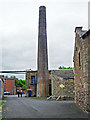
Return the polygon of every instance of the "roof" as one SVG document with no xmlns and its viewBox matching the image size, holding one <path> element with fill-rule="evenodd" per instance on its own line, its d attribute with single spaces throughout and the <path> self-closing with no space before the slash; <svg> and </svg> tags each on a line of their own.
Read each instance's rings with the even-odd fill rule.
<svg viewBox="0 0 90 120">
<path fill-rule="evenodd" d="M 74 74 L 73 69 L 61 69 L 59 70 L 51 70 L 51 73 L 54 75 L 56 75 L 65 79 L 74 79 Z"/>
<path fill-rule="evenodd" d="M 0 75 L 0 79 L 1 79 L 3 83 L 4 81 L 4 75 Z"/>
<path fill-rule="evenodd" d="M 81 37 L 88 31 L 84 30 L 82 31 L 77 31 L 77 32 L 79 35 Z"/>
<path fill-rule="evenodd" d="M 81 37 L 82 39 L 83 37 L 83 39 L 89 35 L 90 35 L 90 29 L 84 33 Z"/>
<path fill-rule="evenodd" d="M 4 77 L 4 75 L 0 75 L 0 78 Z"/>
<path fill-rule="evenodd" d="M 5 78 L 5 80 L 14 80 L 14 78 Z"/>
<path fill-rule="evenodd" d="M 82 30 L 83 27 L 81 26 L 82 27 L 76 27 L 75 30 L 76 33 L 77 29 L 81 30 L 80 29 Z"/>
<path fill-rule="evenodd" d="M 30 71 L 26 71 L 26 73 L 33 73 L 38 71 L 36 70 L 32 70 Z"/>
</svg>

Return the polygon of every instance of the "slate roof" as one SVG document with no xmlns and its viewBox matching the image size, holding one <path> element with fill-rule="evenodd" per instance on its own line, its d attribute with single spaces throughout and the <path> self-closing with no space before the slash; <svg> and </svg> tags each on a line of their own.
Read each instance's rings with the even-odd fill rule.
<svg viewBox="0 0 90 120">
<path fill-rule="evenodd" d="M 5 75 L 0 75 L 0 79 L 4 82 L 4 78 L 3 80 L 4 76 Z"/>
<path fill-rule="evenodd" d="M 4 77 L 4 75 L 0 75 L 0 78 Z"/>
<path fill-rule="evenodd" d="M 83 39 L 89 35 L 90 35 L 90 29 L 87 31 L 81 36 Z"/>
<path fill-rule="evenodd" d="M 58 70 L 51 70 L 51 74 L 56 75 L 59 77 L 61 77 L 65 79 L 74 79 L 74 73 L 72 69 L 62 69 Z"/>
<path fill-rule="evenodd" d="M 77 32 L 81 38 L 87 31 L 85 30 L 81 30 L 83 31 L 77 31 Z"/>
<path fill-rule="evenodd" d="M 14 78 L 5 78 L 5 80 L 14 80 Z"/>
</svg>

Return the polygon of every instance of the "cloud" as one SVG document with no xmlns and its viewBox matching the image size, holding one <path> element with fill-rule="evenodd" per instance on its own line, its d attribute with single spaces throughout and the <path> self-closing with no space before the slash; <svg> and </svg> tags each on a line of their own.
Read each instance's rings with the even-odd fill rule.
<svg viewBox="0 0 90 120">
<path fill-rule="evenodd" d="M 37 68 L 37 52 L 38 32 L 39 5 L 44 5 L 46 6 L 47 24 L 47 36 L 48 44 L 49 64 L 49 69 L 56 69 L 61 65 L 67 66 L 71 66 L 73 65 L 74 39 L 75 34 L 74 31 L 76 26 L 84 26 L 84 29 L 87 29 L 88 13 L 88 8 L 87 10 L 88 4 L 88 0 L 72 0 L 74 1 L 68 0 L 48 0 L 50 1 L 42 0 L 31 0 L 1 0 L 0 3 L 0 31 L 0 43 L 2 43 L 2 69 L 7 70 L 23 70 L 28 68 L 35 69 Z"/>
</svg>

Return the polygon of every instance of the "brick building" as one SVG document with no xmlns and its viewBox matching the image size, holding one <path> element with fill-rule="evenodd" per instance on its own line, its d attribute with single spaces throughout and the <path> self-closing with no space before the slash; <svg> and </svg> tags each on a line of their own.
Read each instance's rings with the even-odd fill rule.
<svg viewBox="0 0 90 120">
<path fill-rule="evenodd" d="M 11 95 L 16 94 L 16 92 L 15 79 L 13 78 L 5 78 L 5 82 L 4 89 L 6 92 L 10 92 L 10 94 L 13 94 Z"/>
<path fill-rule="evenodd" d="M 79 105 L 85 110 L 90 112 L 90 30 L 86 31 L 81 29 L 83 28 L 81 27 L 76 27 L 75 32 L 75 42 L 74 57 L 74 64 L 75 80 L 75 102 Z"/>
</svg>

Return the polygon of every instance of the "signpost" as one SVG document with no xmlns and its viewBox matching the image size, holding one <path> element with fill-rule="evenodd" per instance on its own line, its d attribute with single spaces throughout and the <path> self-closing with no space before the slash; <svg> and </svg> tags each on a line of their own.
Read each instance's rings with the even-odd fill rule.
<svg viewBox="0 0 90 120">
<path fill-rule="evenodd" d="M 64 85 L 62 84 L 60 84 L 60 88 L 64 88 Z"/>
<path fill-rule="evenodd" d="M 60 87 L 61 95 L 57 97 L 59 98 L 55 99 L 58 100 L 62 97 L 63 97 L 63 91 L 64 85 L 62 84 L 60 84 Z"/>
<path fill-rule="evenodd" d="M 61 97 L 63 97 L 63 91 L 64 85 L 62 84 L 60 84 L 61 92 Z"/>
</svg>

